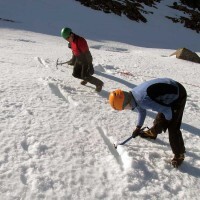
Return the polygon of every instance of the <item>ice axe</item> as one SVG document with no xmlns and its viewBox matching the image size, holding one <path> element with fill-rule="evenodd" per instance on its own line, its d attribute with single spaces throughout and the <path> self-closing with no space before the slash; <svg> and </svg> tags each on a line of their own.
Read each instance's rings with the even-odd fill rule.
<svg viewBox="0 0 200 200">
<path fill-rule="evenodd" d="M 137 137 L 138 135 L 139 134 L 136 135 L 132 134 L 131 136 L 122 142 L 118 143 L 119 144 L 114 144 L 115 149 L 117 149 L 117 146 L 120 145 L 124 145 L 125 144 L 132 139 Z"/>
<path fill-rule="evenodd" d="M 144 130 L 145 129 L 149 127 L 143 127 L 140 131 L 140 133 L 138 134 L 134 134 L 134 133 L 128 138 L 122 142 L 118 143 L 119 144 L 114 144 L 115 149 L 117 149 L 117 146 L 120 145 L 124 145 L 125 144 L 132 139 L 135 138 L 141 134 Z"/>
<path fill-rule="evenodd" d="M 56 63 L 56 68 L 59 68 L 57 66 L 59 65 L 63 66 L 62 65 L 67 63 L 69 61 L 63 62 L 59 62 L 59 59 L 57 59 Z"/>
</svg>

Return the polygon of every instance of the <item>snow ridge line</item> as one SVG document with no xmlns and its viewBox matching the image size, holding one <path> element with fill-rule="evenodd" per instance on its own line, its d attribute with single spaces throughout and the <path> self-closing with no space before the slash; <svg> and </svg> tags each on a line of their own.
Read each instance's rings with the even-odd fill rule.
<svg viewBox="0 0 200 200">
<path fill-rule="evenodd" d="M 118 153 L 114 147 L 114 146 L 110 141 L 109 139 L 104 132 L 101 127 L 97 127 L 98 131 L 99 131 L 100 135 L 102 138 L 104 142 L 108 148 L 108 149 L 114 157 L 119 165 L 122 171 L 123 169 L 123 163 Z"/>
<path fill-rule="evenodd" d="M 114 157 L 119 165 L 121 170 L 124 171 L 130 170 L 133 166 L 133 158 L 129 156 L 129 154 L 127 150 L 122 146 L 118 146 L 117 150 L 116 148 L 115 150 L 114 143 L 114 142 L 110 141 L 112 140 L 108 138 L 106 134 L 106 131 L 101 128 L 102 127 L 97 127 L 98 130 L 104 142 L 108 148 L 108 149 Z"/>
</svg>

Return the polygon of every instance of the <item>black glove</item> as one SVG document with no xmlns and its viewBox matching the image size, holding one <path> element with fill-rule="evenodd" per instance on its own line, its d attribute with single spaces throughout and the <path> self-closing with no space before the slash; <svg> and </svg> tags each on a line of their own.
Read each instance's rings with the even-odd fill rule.
<svg viewBox="0 0 200 200">
<path fill-rule="evenodd" d="M 174 155 L 174 157 L 171 161 L 171 163 L 173 166 L 173 167 L 177 168 L 181 165 L 184 160 L 184 154 L 180 154 L 178 155 Z"/>
<path fill-rule="evenodd" d="M 139 135 L 140 135 L 141 126 L 137 126 L 135 130 L 133 131 L 132 136 L 134 138 L 138 136 Z"/>
</svg>

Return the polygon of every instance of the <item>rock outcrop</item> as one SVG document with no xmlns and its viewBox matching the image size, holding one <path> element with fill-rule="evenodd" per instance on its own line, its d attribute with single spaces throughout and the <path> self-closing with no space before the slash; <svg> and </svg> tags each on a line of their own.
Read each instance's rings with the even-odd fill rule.
<svg viewBox="0 0 200 200">
<path fill-rule="evenodd" d="M 92 9 L 102 11 L 106 13 L 113 13 L 120 16 L 124 15 L 133 21 L 147 23 L 148 19 L 147 15 L 144 16 L 144 14 L 153 14 L 153 12 L 151 11 L 147 11 L 148 7 L 152 7 L 157 8 L 157 6 L 160 2 L 162 0 L 74 0 L 79 2 L 85 6 L 92 8 Z M 178 0 L 173 2 L 173 4 L 169 5 L 168 5 L 171 9 L 175 9 L 178 10 L 183 13 L 183 16 L 165 16 L 170 20 L 171 20 L 175 23 L 179 23 L 183 24 L 186 28 L 190 28 L 198 33 L 200 33 L 200 0 Z M 186 16 L 185 14 L 187 14 L 187 18 Z M 166 3 L 167 5 L 167 0 Z"/>
<path fill-rule="evenodd" d="M 189 50 L 185 48 L 181 48 L 179 49 L 175 52 L 169 56 L 171 56 L 176 55 L 176 59 L 177 58 L 181 59 L 186 60 L 197 63 L 200 63 L 200 58 L 196 53 Z"/>
</svg>

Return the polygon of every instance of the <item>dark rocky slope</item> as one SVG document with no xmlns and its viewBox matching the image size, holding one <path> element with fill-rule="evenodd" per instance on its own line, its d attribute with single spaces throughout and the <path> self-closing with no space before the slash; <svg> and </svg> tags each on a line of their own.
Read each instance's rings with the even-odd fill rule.
<svg viewBox="0 0 200 200">
<path fill-rule="evenodd" d="M 126 16 L 131 20 L 133 20 L 137 22 L 141 22 L 145 23 L 148 21 L 148 17 L 145 17 L 144 14 L 152 14 L 154 13 L 146 10 L 145 9 L 144 5 L 151 7 L 158 8 L 159 3 L 164 0 L 74 0 L 79 2 L 85 6 L 92 8 L 92 9 L 102 11 L 106 13 L 113 13 L 120 16 L 124 15 Z M 175 9 L 181 11 L 184 15 L 179 17 L 170 16 L 166 16 L 168 19 L 175 23 L 180 23 L 184 25 L 184 26 L 193 30 L 197 32 L 198 34 L 200 31 L 200 0 L 179 0 L 174 2 L 172 5 L 168 5 L 171 9 Z M 185 15 L 186 13 L 188 17 L 183 16 Z"/>
</svg>

